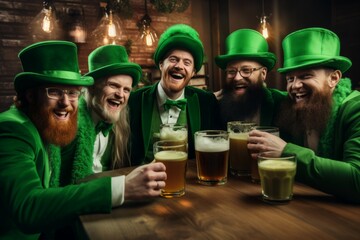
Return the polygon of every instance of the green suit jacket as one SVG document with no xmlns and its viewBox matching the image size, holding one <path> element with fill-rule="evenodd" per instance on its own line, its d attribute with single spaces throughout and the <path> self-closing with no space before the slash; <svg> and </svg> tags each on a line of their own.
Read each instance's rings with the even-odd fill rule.
<svg viewBox="0 0 360 240">
<path fill-rule="evenodd" d="M 360 92 L 356 91 L 351 91 L 350 79 L 342 79 L 334 92 L 333 97 L 334 107 L 332 116 L 330 119 L 327 128 L 320 138 L 319 146 L 316 153 L 311 149 L 303 147 L 303 141 L 294 140 L 286 145 L 283 153 L 295 153 L 297 157 L 297 168 L 296 179 L 306 184 L 325 192 L 336 196 L 346 201 L 360 203 Z"/>
<path fill-rule="evenodd" d="M 78 215 L 83 214 L 101 212 L 110 212 L 111 208 L 111 178 L 104 178 L 79 185 L 74 185 L 61 188 L 48 188 L 50 175 L 48 157 L 45 146 L 36 128 L 28 117 L 21 111 L 13 107 L 11 109 L 0 114 L 0 189 L 1 193 L 0 202 L 0 239 L 38 239 L 40 233 L 46 231 L 59 227 L 68 222 L 76 219 Z"/>
<path fill-rule="evenodd" d="M 263 96 L 261 104 L 260 121 L 260 125 L 263 126 L 272 126 L 274 125 L 275 117 L 277 116 L 279 109 L 280 103 L 286 99 L 287 97 L 287 92 L 281 91 L 276 89 L 268 88 L 264 88 L 263 91 Z"/>
<path fill-rule="evenodd" d="M 131 136 L 131 157 L 132 165 L 140 165 L 145 163 L 145 154 L 149 147 L 152 141 L 152 137 L 150 133 L 154 103 L 156 104 L 157 83 L 151 86 L 141 88 L 136 91 L 131 93 L 129 100 L 130 114 Z M 189 153 L 189 158 L 194 158 L 194 141 L 193 137 L 195 132 L 200 130 L 215 129 L 220 128 L 218 109 L 218 104 L 214 94 L 200 89 L 189 86 L 185 87 L 185 97 L 187 100 L 187 118 Z"/>
</svg>

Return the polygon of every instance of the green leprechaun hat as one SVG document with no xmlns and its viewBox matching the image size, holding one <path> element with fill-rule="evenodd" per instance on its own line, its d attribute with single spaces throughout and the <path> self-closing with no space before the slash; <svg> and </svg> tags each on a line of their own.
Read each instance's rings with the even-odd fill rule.
<svg viewBox="0 0 360 240">
<path fill-rule="evenodd" d="M 192 55 L 194 59 L 194 64 L 196 71 L 200 70 L 203 63 L 204 55 L 204 50 L 203 45 L 200 39 L 197 31 L 191 27 L 185 24 L 176 24 L 171 26 L 166 30 L 164 32 L 160 37 L 157 47 L 154 54 L 154 60 L 156 65 L 159 66 L 160 61 L 162 61 L 166 56 L 168 52 L 174 49 L 181 49 L 189 51 Z"/>
<path fill-rule="evenodd" d="M 35 87 L 44 84 L 60 84 L 65 85 L 88 86 L 93 84 L 94 82 L 92 77 L 83 77 L 81 76 L 78 64 L 77 48 L 74 43 L 66 41 L 45 41 L 33 44 L 23 49 L 18 55 L 22 64 L 23 71 L 15 76 L 14 81 L 14 86 L 17 93 L 21 92 L 29 88 Z"/>
<path fill-rule="evenodd" d="M 321 28 L 308 28 L 296 31 L 286 36 L 282 43 L 284 55 L 284 63 L 283 67 L 278 69 L 278 72 L 285 73 L 293 70 L 311 67 L 317 67 L 321 66 L 340 70 L 343 73 L 349 69 L 352 64 L 351 60 L 340 55 L 340 41 L 337 35 L 333 32 L 327 29 Z"/>
<path fill-rule="evenodd" d="M 268 44 L 265 38 L 257 31 L 250 29 L 238 29 L 230 34 L 225 40 L 225 44 L 226 54 L 217 56 L 215 59 L 216 64 L 222 69 L 226 69 L 228 63 L 237 60 L 243 59 L 256 61 L 260 63 L 266 67 L 269 72 L 274 66 L 277 60 L 275 54 L 268 51 Z"/>
<path fill-rule="evenodd" d="M 122 74 L 131 76 L 133 80 L 132 85 L 133 87 L 137 85 L 142 75 L 142 71 L 141 66 L 135 63 L 129 62 L 127 53 L 125 47 L 118 45 L 106 45 L 97 48 L 89 54 L 88 61 L 89 68 L 89 72 L 84 76 L 92 76 L 95 80 L 104 77 L 112 76 Z"/>
</svg>

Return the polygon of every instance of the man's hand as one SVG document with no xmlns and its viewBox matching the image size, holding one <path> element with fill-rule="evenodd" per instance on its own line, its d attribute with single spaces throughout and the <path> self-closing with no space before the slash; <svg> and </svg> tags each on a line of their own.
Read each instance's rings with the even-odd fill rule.
<svg viewBox="0 0 360 240">
<path fill-rule="evenodd" d="M 223 97 L 223 91 L 221 88 L 220 90 L 213 93 L 218 101 L 219 100 Z"/>
<path fill-rule="evenodd" d="M 128 174 L 125 178 L 125 200 L 140 200 L 146 198 L 160 196 L 160 189 L 165 187 L 165 181 L 167 177 L 166 172 L 165 173 L 166 168 L 163 163 L 158 162 L 156 163 L 152 163 L 138 167 Z"/>
<path fill-rule="evenodd" d="M 248 143 L 247 145 L 248 149 L 252 152 L 251 156 L 255 159 L 256 159 L 259 152 L 264 152 L 271 153 L 271 156 L 276 157 L 280 157 L 287 143 L 283 140 L 281 138 L 269 133 L 257 130 L 252 130 L 249 134 Z"/>
</svg>

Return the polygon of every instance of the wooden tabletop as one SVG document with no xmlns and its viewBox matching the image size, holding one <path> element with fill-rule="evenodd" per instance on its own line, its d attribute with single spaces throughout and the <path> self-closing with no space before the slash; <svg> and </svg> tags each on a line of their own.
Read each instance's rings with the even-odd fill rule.
<svg viewBox="0 0 360 240">
<path fill-rule="evenodd" d="M 196 166 L 193 160 L 189 160 L 187 175 L 186 195 L 179 198 L 167 199 L 159 197 L 149 201 L 127 203 L 120 207 L 113 210 L 111 214 L 102 214 L 84 215 L 80 217 L 85 230 L 90 239 L 145 239 L 149 240 L 158 239 L 360 239 L 360 206 L 340 202 L 331 196 L 301 184 L 296 183 L 294 187 L 294 197 L 290 203 L 283 205 L 272 205 L 261 201 L 261 188 L 259 184 L 252 183 L 250 179 L 230 177 L 224 186 L 204 186 L 196 183 Z M 125 169 L 105 173 L 95 176 L 123 174 L 128 172 L 132 169 Z"/>
</svg>

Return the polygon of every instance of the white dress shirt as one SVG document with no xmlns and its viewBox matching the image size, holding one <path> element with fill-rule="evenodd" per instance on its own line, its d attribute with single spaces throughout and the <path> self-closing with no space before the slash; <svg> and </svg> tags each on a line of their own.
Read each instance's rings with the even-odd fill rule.
<svg viewBox="0 0 360 240">
<path fill-rule="evenodd" d="M 165 124 L 177 123 L 177 121 L 181 111 L 181 109 L 175 106 L 173 106 L 167 111 L 165 110 L 164 105 L 167 99 L 170 99 L 166 94 L 163 88 L 159 82 L 157 89 L 157 102 L 159 107 L 159 111 L 162 123 Z M 171 99 L 174 100 L 179 100 L 185 98 L 184 95 L 184 88 L 179 98 L 175 99 Z"/>
<path fill-rule="evenodd" d="M 109 135 L 106 136 L 106 137 L 102 134 L 101 130 L 96 136 L 94 146 L 93 158 L 93 162 L 92 169 L 94 173 L 97 173 L 102 172 L 102 168 L 101 159 L 107 147 L 109 139 Z M 114 207 L 119 206 L 124 203 L 125 187 L 125 176 L 119 176 L 115 177 L 111 177 L 112 198 L 112 206 Z M 99 116 L 94 112 L 96 111 L 92 111 L 92 118 L 95 125 L 101 120 Z"/>
</svg>

